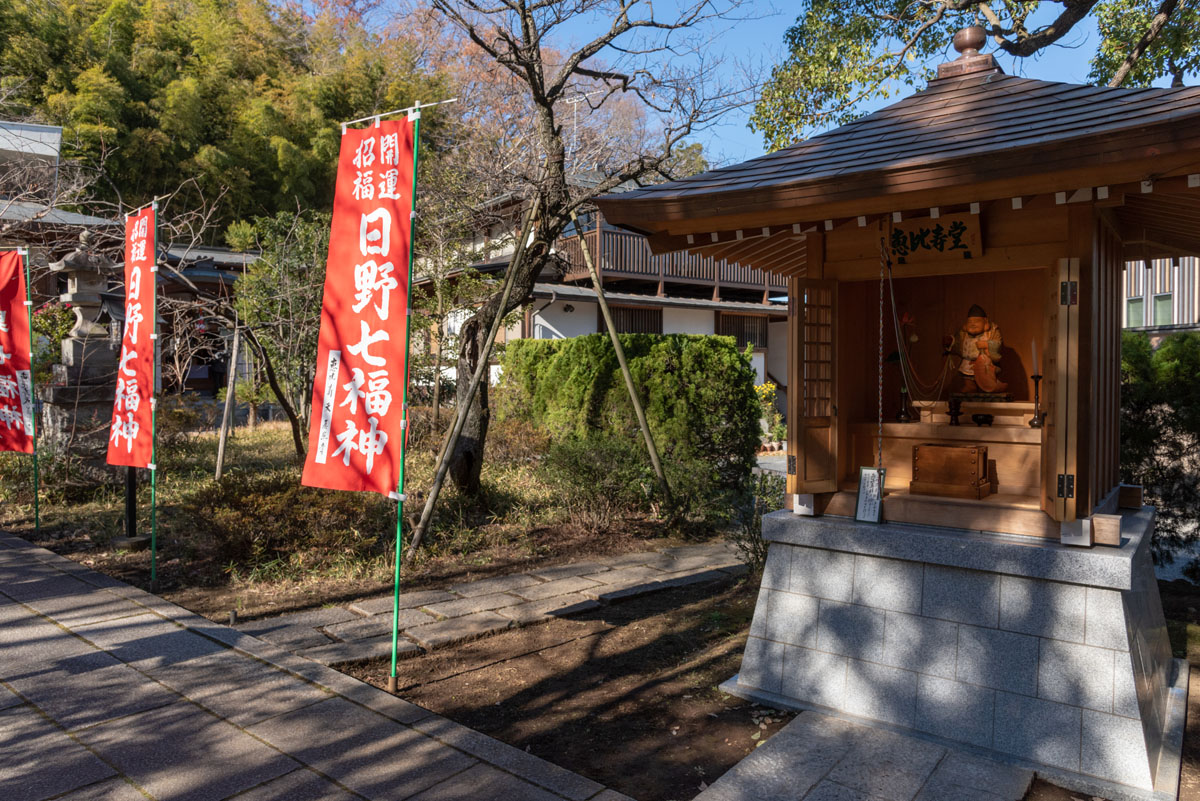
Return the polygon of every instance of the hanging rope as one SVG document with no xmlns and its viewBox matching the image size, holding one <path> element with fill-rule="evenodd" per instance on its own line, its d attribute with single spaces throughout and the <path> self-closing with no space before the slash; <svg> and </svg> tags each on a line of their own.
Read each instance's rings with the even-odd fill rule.
<svg viewBox="0 0 1200 801">
<path fill-rule="evenodd" d="M 948 353 L 944 358 L 942 369 L 937 380 L 933 382 L 924 382 L 917 373 L 913 365 L 906 338 L 900 323 L 900 317 L 896 304 L 893 273 L 891 261 L 888 255 L 885 240 L 881 238 L 880 260 L 881 270 L 881 331 L 882 327 L 883 275 L 886 270 L 887 281 L 891 306 L 902 380 L 908 396 L 912 402 L 920 408 L 927 409 L 940 400 L 949 378 L 951 362 Z"/>
</svg>

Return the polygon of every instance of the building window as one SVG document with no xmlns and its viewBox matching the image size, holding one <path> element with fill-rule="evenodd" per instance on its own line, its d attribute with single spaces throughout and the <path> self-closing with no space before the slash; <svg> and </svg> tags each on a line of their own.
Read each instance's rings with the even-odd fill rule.
<svg viewBox="0 0 1200 801">
<path fill-rule="evenodd" d="M 755 348 L 767 348 L 768 319 L 764 316 L 731 314 L 721 313 L 719 317 L 719 329 L 717 333 L 724 336 L 731 336 L 735 338 L 739 350 L 744 349 L 748 344 Z"/>
<path fill-rule="evenodd" d="M 1171 293 L 1155 295 L 1153 299 L 1153 324 L 1156 326 L 1162 326 L 1171 325 L 1173 321 L 1173 297 Z"/>
<path fill-rule="evenodd" d="M 1127 300 L 1127 327 L 1140 327 L 1145 325 L 1144 310 L 1144 299 L 1140 298 L 1131 298 Z"/>
<path fill-rule="evenodd" d="M 662 310 L 658 308 L 644 308 L 612 306 L 611 310 L 614 323 L 618 333 L 638 333 L 661 334 L 663 330 L 662 315 Z M 605 331 L 603 321 L 601 318 L 599 328 L 601 332 Z"/>
</svg>

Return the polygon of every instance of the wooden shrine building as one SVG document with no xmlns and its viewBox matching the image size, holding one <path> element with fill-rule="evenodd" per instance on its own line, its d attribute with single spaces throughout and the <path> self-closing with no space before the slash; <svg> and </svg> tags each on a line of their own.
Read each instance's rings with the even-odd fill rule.
<svg viewBox="0 0 1200 801">
<path fill-rule="evenodd" d="M 1177 718 L 1187 675 L 1170 656 L 1149 554 L 1154 511 L 1119 480 L 1120 290 L 1126 261 L 1200 254 L 1200 88 L 1118 89 L 1047 82 L 1005 75 L 983 47 L 983 30 L 976 27 L 954 37 L 959 58 L 944 65 L 926 89 L 866 117 L 766 156 L 692 177 L 597 200 L 609 222 L 646 234 L 653 252 L 687 250 L 789 278 L 788 492 L 793 509 L 767 516 L 763 535 L 773 542 L 743 666 L 729 691 L 777 704 L 818 708 L 982 747 L 1084 787 L 1116 787 L 1137 797 L 1164 797 L 1178 777 Z M 881 522 L 862 522 L 861 469 L 885 468 Z"/>
</svg>

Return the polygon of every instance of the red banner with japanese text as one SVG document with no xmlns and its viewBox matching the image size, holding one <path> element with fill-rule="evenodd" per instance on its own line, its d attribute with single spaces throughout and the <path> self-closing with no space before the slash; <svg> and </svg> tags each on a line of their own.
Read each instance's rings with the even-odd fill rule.
<svg viewBox="0 0 1200 801">
<path fill-rule="evenodd" d="M 393 120 L 343 132 L 339 159 L 318 346 L 308 452 L 302 478 L 303 485 L 334 489 L 368 491 L 395 496 L 400 476 L 406 329 L 409 297 L 408 270 L 413 202 L 413 126 L 409 120 Z"/>
<path fill-rule="evenodd" d="M 26 305 L 27 297 L 23 257 L 15 249 L 0 253 L 0 451 L 34 452 L 34 402 L 31 377 L 30 335 L 30 308 Z"/>
<path fill-rule="evenodd" d="M 148 468 L 153 461 L 153 405 L 155 382 L 155 344 L 152 338 L 155 330 L 155 259 L 156 215 L 153 207 L 148 207 L 126 218 L 125 247 L 125 318 L 107 457 L 108 464 Z"/>
</svg>

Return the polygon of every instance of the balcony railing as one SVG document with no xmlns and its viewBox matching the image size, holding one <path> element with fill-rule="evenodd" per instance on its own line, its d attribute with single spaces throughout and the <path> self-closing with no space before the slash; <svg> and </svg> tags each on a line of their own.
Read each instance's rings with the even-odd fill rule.
<svg viewBox="0 0 1200 801">
<path fill-rule="evenodd" d="M 787 290 L 787 278 L 723 260 L 717 260 L 683 251 L 657 255 L 651 253 L 645 237 L 631 232 L 593 229 L 584 233 L 559 239 L 557 250 L 569 264 L 566 276 L 568 280 L 584 279 L 588 276 L 582 249 L 585 243 L 604 277 L 645 279 L 676 283 L 713 284 L 741 288 Z"/>
</svg>

